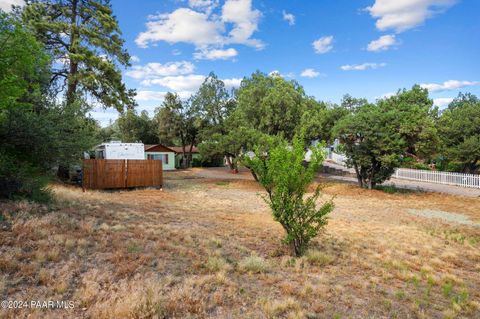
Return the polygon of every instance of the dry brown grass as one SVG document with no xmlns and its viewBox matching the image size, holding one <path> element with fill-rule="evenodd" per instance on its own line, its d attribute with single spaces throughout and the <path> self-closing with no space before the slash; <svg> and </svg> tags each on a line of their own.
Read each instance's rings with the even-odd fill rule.
<svg viewBox="0 0 480 319">
<path fill-rule="evenodd" d="M 336 206 L 325 232 L 317 237 L 303 258 L 292 258 L 280 243 L 284 234 L 282 228 L 272 219 L 268 208 L 258 195 L 262 188 L 252 181 L 190 178 L 203 171 L 197 169 L 192 172 L 168 173 L 164 191 L 146 190 L 114 192 L 82 192 L 75 188 L 55 186 L 58 203 L 49 208 L 24 202 L 0 204 L 6 229 L 0 232 L 0 294 L 9 300 L 74 300 L 74 310 L 0 310 L 1 318 L 55 318 L 59 317 L 114 318 L 363 318 L 471 318 L 480 317 L 480 229 L 409 215 L 408 209 L 435 209 L 468 215 L 472 220 L 480 221 L 480 200 L 442 195 L 418 193 L 394 194 L 359 189 L 351 185 L 331 184 L 324 189 L 324 200 L 336 194 Z"/>
</svg>

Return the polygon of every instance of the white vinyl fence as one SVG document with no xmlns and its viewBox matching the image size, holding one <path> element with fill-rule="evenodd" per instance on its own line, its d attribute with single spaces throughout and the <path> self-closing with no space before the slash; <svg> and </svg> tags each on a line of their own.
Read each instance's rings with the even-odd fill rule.
<svg viewBox="0 0 480 319">
<path fill-rule="evenodd" d="M 437 171 L 433 171 L 412 169 L 398 168 L 392 177 L 399 179 L 411 180 L 418 181 L 451 185 L 473 188 L 480 188 L 480 175 L 447 172 Z"/>
</svg>

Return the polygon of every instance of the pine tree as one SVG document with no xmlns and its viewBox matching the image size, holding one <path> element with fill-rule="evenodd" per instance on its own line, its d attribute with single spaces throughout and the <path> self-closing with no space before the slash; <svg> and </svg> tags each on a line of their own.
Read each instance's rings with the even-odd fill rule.
<svg viewBox="0 0 480 319">
<path fill-rule="evenodd" d="M 40 41 L 44 43 L 54 60 L 55 65 L 61 65 L 52 72 L 51 84 L 57 84 L 59 89 L 65 90 L 67 103 L 71 105 L 80 94 L 92 97 L 106 107 L 114 107 L 121 112 L 125 106 L 133 106 L 134 91 L 126 89 L 119 66 L 129 66 L 130 56 L 123 47 L 124 41 L 121 37 L 121 32 L 116 18 L 113 14 L 109 0 L 28 0 L 27 5 L 21 13 L 23 19 L 33 30 Z"/>
</svg>

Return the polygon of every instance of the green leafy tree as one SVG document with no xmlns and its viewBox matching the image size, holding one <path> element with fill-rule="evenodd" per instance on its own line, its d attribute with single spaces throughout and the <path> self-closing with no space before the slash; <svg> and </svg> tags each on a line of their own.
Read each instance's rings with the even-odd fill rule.
<svg viewBox="0 0 480 319">
<path fill-rule="evenodd" d="M 192 97 L 190 101 L 192 108 L 198 115 L 201 121 L 199 132 L 200 137 L 204 144 L 199 146 L 203 158 L 213 158 L 224 155 L 231 169 L 236 169 L 236 156 L 232 151 L 234 147 L 228 145 L 227 141 L 231 141 L 237 136 L 237 132 L 231 132 L 236 128 L 232 117 L 233 113 L 236 108 L 236 102 L 232 94 L 226 88 L 224 82 L 217 77 L 212 71 L 202 84 L 197 92 Z"/>
<path fill-rule="evenodd" d="M 312 103 L 312 99 L 306 96 L 302 87 L 295 81 L 286 81 L 283 77 L 276 75 L 270 76 L 260 72 L 255 72 L 250 78 L 246 78 L 242 81 L 241 85 L 236 94 L 238 106 L 235 115 L 243 124 L 266 134 L 281 136 L 287 140 L 291 140 L 297 131 L 303 113 Z"/>
<path fill-rule="evenodd" d="M 73 103 L 77 95 L 85 93 L 97 100 L 106 107 L 114 107 L 121 112 L 125 106 L 132 106 L 134 91 L 127 90 L 122 80 L 122 75 L 117 65 L 128 66 L 130 57 L 123 47 L 124 42 L 116 18 L 113 14 L 109 0 L 29 0 L 21 13 L 24 22 L 33 29 L 37 37 L 46 47 L 55 62 L 62 67 L 51 71 L 51 82 L 63 84 L 62 88 L 66 86 L 66 96 L 67 104 Z"/>
<path fill-rule="evenodd" d="M 460 94 L 448 107 L 445 111 L 443 111 L 439 120 L 439 131 L 444 147 L 444 152 L 448 161 L 460 163 L 460 167 L 463 172 L 473 173 L 478 172 L 480 165 L 480 100 L 474 95 L 468 93 L 466 94 Z"/>
<path fill-rule="evenodd" d="M 320 195 L 320 186 L 316 187 L 312 195 L 306 196 L 307 190 L 314 178 L 319 166 L 324 161 L 324 155 L 320 147 L 312 148 L 312 156 L 309 166 L 304 165 L 305 152 L 303 138 L 294 138 L 291 148 L 285 144 L 270 148 L 268 154 L 262 148 L 257 149 L 255 157 L 245 157 L 245 162 L 256 174 L 260 183 L 265 189 L 268 194 L 264 198 L 271 208 L 274 219 L 280 223 L 286 232 L 285 243 L 291 246 L 292 255 L 299 256 L 304 253 L 311 239 L 317 236 L 318 232 L 327 224 L 327 215 L 332 211 L 334 206 L 331 200 L 317 207 L 317 201 Z"/>
<path fill-rule="evenodd" d="M 25 197 L 36 200 L 47 200 L 49 195 L 45 188 L 50 178 L 52 168 L 76 163 L 82 156 L 82 152 L 96 143 L 95 133 L 98 128 L 97 123 L 86 115 L 90 109 L 80 98 L 69 105 L 53 103 L 49 89 L 49 81 L 51 73 L 49 57 L 42 44 L 38 42 L 33 34 L 16 19 L 4 14 L 0 14 L 0 45 L 4 46 L 0 51 L 0 81 L 2 88 L 0 92 L 0 161 L 0 197 L 12 198 Z"/>
<path fill-rule="evenodd" d="M 268 141 L 273 138 L 269 136 L 251 128 L 239 126 L 241 127 L 232 126 L 231 130 L 226 134 L 215 133 L 199 145 L 200 150 L 202 157 L 209 158 L 226 157 L 228 160 L 228 164 L 231 170 L 237 171 L 243 155 L 248 152 L 253 151 L 256 145 L 269 145 Z M 252 171 L 254 177 L 257 178 L 253 171 Z M 230 117 L 229 120 L 233 120 Z"/>
<path fill-rule="evenodd" d="M 50 57 L 45 53 L 42 45 L 36 41 L 35 37 L 27 30 L 15 19 L 4 13 L 0 12 L 0 112 L 6 109 L 17 107 L 27 108 L 33 111 L 34 103 L 33 105 L 34 98 L 39 96 L 43 93 L 46 86 L 48 86 L 49 69 Z"/>
<path fill-rule="evenodd" d="M 183 168 L 190 167 L 192 156 L 192 150 L 198 139 L 200 121 L 195 108 L 194 109 L 189 101 L 182 101 L 179 96 L 175 93 L 168 92 L 166 95 L 161 107 L 156 109 L 154 119 L 160 141 L 168 141 L 172 144 L 176 144 L 179 143 L 183 150 L 182 164 Z"/>
<path fill-rule="evenodd" d="M 118 129 L 119 137 L 122 142 L 142 142 L 146 144 L 154 144 L 158 143 L 158 137 L 155 133 L 154 123 L 149 117 L 147 111 L 142 111 L 139 116 L 134 109 L 128 109 L 127 111 L 120 115 L 116 122 L 116 126 Z"/>
<path fill-rule="evenodd" d="M 333 128 L 339 120 L 350 113 L 349 109 L 342 106 L 335 105 L 331 105 L 321 102 L 322 103 L 315 102 L 308 108 L 303 113 L 300 126 L 305 134 L 306 143 L 317 140 L 326 142 L 330 144 L 335 140 L 336 136 L 333 135 Z"/>
<path fill-rule="evenodd" d="M 437 146 L 438 139 L 433 119 L 430 115 L 432 101 L 428 99 L 428 92 L 415 85 L 411 90 L 400 91 L 394 96 L 387 99 L 380 100 L 375 104 L 366 104 L 361 106 L 353 113 L 341 119 L 334 129 L 334 134 L 339 137 L 347 158 L 347 165 L 355 169 L 359 185 L 370 189 L 390 178 L 396 168 L 400 166 L 403 157 L 409 154 L 417 154 L 426 153 Z"/>
</svg>

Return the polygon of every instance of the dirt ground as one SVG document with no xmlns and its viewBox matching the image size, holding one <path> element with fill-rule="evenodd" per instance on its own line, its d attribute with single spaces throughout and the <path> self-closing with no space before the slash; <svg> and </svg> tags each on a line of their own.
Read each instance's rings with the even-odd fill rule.
<svg viewBox="0 0 480 319">
<path fill-rule="evenodd" d="M 22 309 L 0 309 L 0 318 L 346 318 L 480 318 L 480 228 L 434 218 L 422 217 L 409 212 L 425 210 L 465 215 L 474 223 L 480 223 L 480 199 L 429 193 L 402 193 L 390 194 L 376 190 L 363 190 L 351 185 L 327 182 L 323 192 L 322 201 L 334 197 L 335 207 L 325 231 L 315 239 L 309 252 L 303 258 L 291 258 L 282 243 L 283 230 L 272 218 L 268 207 L 261 197 L 262 189 L 243 172 L 238 175 L 220 174 L 214 170 L 195 170 L 166 173 L 163 191 L 154 189 L 112 192 L 91 191 L 84 193 L 76 187 L 54 186 L 57 202 L 50 207 L 23 202 L 0 203 L 3 218 L 0 222 L 0 297 L 10 301 L 73 301 L 74 306 L 67 309 L 32 309 L 31 305 Z"/>
</svg>

